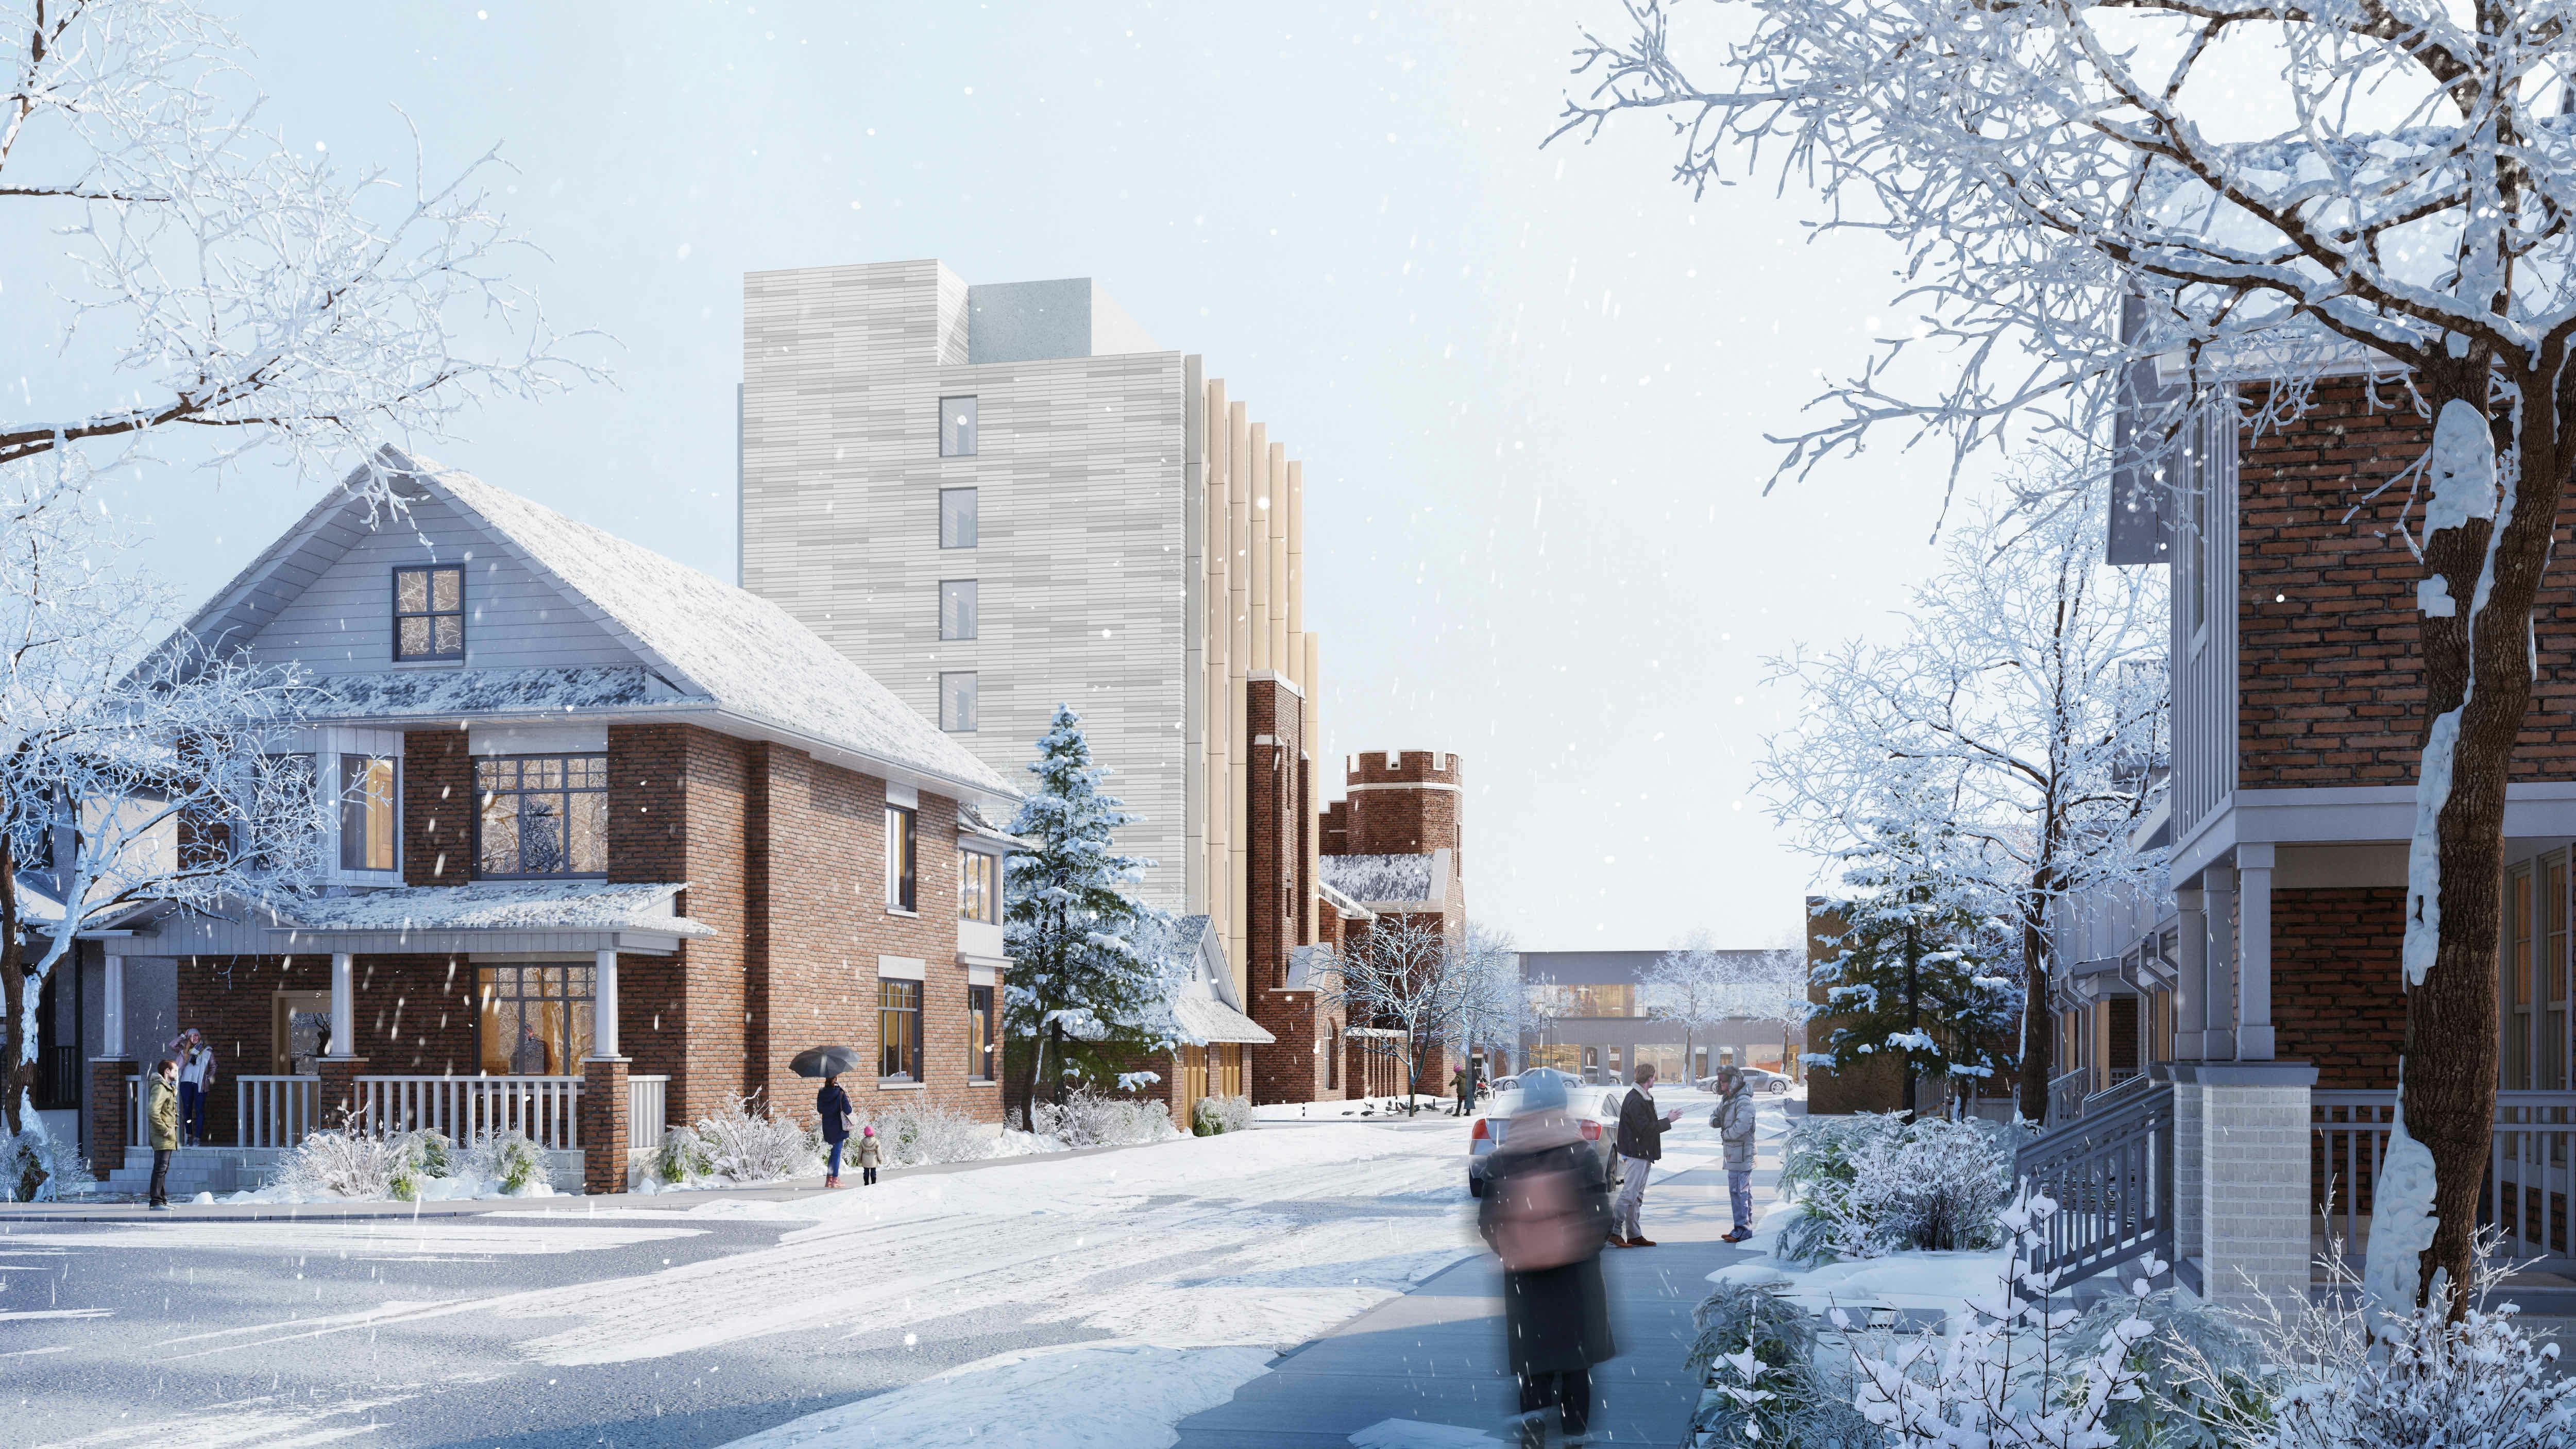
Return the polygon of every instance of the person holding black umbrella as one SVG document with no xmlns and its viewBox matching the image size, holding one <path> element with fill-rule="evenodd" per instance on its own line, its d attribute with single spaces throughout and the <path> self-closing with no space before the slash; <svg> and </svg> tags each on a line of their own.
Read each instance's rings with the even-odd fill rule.
<svg viewBox="0 0 2576 1449">
<path fill-rule="evenodd" d="M 827 1077 L 818 1094 L 817 1109 L 823 1136 L 829 1147 L 829 1164 L 824 1184 L 827 1189 L 837 1188 L 841 1161 L 850 1133 L 852 1104 L 845 1091 L 839 1086 L 836 1075 Z"/>
</svg>

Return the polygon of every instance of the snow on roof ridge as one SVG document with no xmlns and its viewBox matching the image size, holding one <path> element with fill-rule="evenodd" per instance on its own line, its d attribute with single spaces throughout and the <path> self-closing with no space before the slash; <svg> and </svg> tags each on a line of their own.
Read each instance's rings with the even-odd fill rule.
<svg viewBox="0 0 2576 1449">
<path fill-rule="evenodd" d="M 670 683 L 712 697 L 719 708 L 1005 798 L 1019 795 L 1002 777 L 777 605 L 623 538 L 423 456 L 387 448 L 388 460 L 470 512 L 601 615 L 602 620 L 685 678 Z"/>
</svg>

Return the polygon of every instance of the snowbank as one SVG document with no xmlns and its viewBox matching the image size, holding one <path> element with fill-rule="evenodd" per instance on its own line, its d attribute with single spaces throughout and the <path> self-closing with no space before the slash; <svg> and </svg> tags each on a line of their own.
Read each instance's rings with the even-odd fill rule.
<svg viewBox="0 0 2576 1449">
<path fill-rule="evenodd" d="M 390 1195 L 352 1196 L 296 1187 L 282 1182 L 261 1189 L 238 1191 L 219 1198 L 202 1192 L 194 1200 L 201 1203 L 306 1205 L 401 1201 L 428 1203 L 432 1202 L 546 1198 L 560 1196 L 548 1183 L 533 1182 L 516 1191 L 505 1187 L 500 1179 L 445 1177 L 420 1180 L 417 1196 L 401 1200 Z"/>
<path fill-rule="evenodd" d="M 1716 1270 L 1707 1279 L 1715 1284 L 1768 1287 L 1797 1304 L 1821 1315 L 1831 1309 L 1928 1309 L 1955 1314 L 1969 1300 L 1990 1300 L 2001 1286 L 2011 1255 L 2008 1247 L 1968 1252 L 1905 1251 L 1874 1258 L 1838 1261 L 1802 1267 L 1776 1257 L 1782 1235 L 1803 1212 L 1793 1201 L 1770 1204 L 1744 1248 L 1764 1256 Z"/>
</svg>

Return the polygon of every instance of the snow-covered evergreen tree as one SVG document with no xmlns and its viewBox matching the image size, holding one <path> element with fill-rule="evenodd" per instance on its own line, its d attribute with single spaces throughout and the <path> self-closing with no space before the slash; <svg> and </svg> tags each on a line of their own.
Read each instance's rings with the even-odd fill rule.
<svg viewBox="0 0 2576 1449">
<path fill-rule="evenodd" d="M 2055 906 L 2071 893 L 2143 885 L 2161 868 L 2163 852 L 2134 849 L 2131 831 L 2154 797 L 2166 693 L 2161 654 L 2166 610 L 2157 572 L 2103 566 L 2103 498 L 2036 520 L 1984 514 L 1953 537 L 1943 571 L 1913 592 L 1897 641 L 1852 640 L 1830 651 L 1772 661 L 1777 675 L 1800 686 L 1802 710 L 1797 728 L 1772 738 L 1758 777 L 1776 812 L 1813 850 L 1834 852 L 1854 839 L 1856 815 L 1911 812 L 1919 829 L 1947 828 L 1967 847 L 1951 854 L 2014 919 L 2026 1009 L 2019 1077 L 2022 1115 L 2044 1120 L 2053 1028 L 2045 1003 Z"/>
<path fill-rule="evenodd" d="M 1830 903 L 1848 928 L 1828 944 L 1834 951 L 1813 973 L 1826 998 L 1810 1010 L 1831 1025 L 1825 1041 L 1811 1044 L 1807 1062 L 1830 1068 L 1893 1052 L 1903 1057 L 1908 1109 L 1920 1110 L 1923 1079 L 1945 1079 L 1963 1091 L 2011 1070 L 2022 998 L 2016 978 L 2000 961 L 2010 938 L 1975 870 L 1960 868 L 1975 846 L 1944 826 L 1925 826 L 1912 810 L 1858 822 L 1864 842 L 1845 853 L 1847 895 Z"/>
<path fill-rule="evenodd" d="M 1013 1056 L 1026 1072 L 1028 1101 L 1035 1102 L 1044 1086 L 1059 1104 L 1071 1079 L 1114 1080 L 1128 1056 L 1165 1045 L 1140 1024 L 1155 1019 L 1164 972 L 1135 943 L 1153 915 L 1132 889 L 1151 860 L 1117 853 L 1114 832 L 1137 820 L 1099 788 L 1111 771 L 1094 763 L 1078 714 L 1060 703 L 1028 769 L 1037 782 L 1008 828 L 1036 846 L 1009 859 L 1005 932 L 1013 967 L 1006 980 L 1006 1031 Z"/>
</svg>

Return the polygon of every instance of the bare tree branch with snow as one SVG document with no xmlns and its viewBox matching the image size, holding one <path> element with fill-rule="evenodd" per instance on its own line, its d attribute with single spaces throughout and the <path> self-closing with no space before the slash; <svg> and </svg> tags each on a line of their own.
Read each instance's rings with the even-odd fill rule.
<svg viewBox="0 0 2576 1449">
<path fill-rule="evenodd" d="M 1795 474 L 1886 433 L 1948 440 L 1955 463 L 2025 427 L 2098 444 L 2106 411 L 2124 405 L 2128 505 L 2154 507 L 2157 472 L 2193 421 L 2213 410 L 2259 431 L 2305 413 L 2313 382 L 2331 369 L 2372 371 L 2436 430 L 2426 457 L 2404 477 L 2420 579 L 2426 720 L 2402 969 L 2410 1014 L 2399 1122 L 2380 1182 L 2368 1280 L 2381 1303 L 2422 1301 L 2445 1274 L 2453 1317 L 2467 1312 L 2476 1213 L 2493 1131 L 2503 808 L 2509 764 L 2533 689 L 2527 640 L 2576 450 L 2576 123 L 2565 114 L 2576 53 L 2571 0 L 2377 1 L 2309 6 L 2174 0 L 1711 0 L 1705 36 L 1677 34 L 1664 0 L 1624 0 L 1625 26 L 1583 42 L 1558 135 L 1592 135 L 1625 111 L 1663 115 L 1681 143 L 1673 174 L 1696 191 L 1776 159 L 1780 181 L 1814 188 L 1825 228 L 1869 230 L 1895 244 L 1912 324 L 1824 397 L 1825 421 L 1785 441 L 1781 472 Z"/>
<path fill-rule="evenodd" d="M 9 1135 L 24 1129 L 37 1065 L 37 1007 L 45 981 L 70 955 L 77 935 L 152 902 L 208 911 L 251 911 L 321 879 L 330 802 L 313 776 L 311 755 L 293 748 L 309 688 L 292 674 L 201 648 L 183 635 L 162 641 L 170 599 L 127 563 L 125 537 L 77 490 L 46 487 L 31 497 L 0 495 L 0 1065 L 0 1103 Z M 22 475 L 0 468 L 0 484 Z"/>
<path fill-rule="evenodd" d="M 1948 829 L 1977 848 L 1968 855 L 1994 900 L 2010 902 L 2018 925 L 2026 1019 L 2018 1065 L 2020 1111 L 2032 1121 L 2044 1120 L 2053 1036 L 2046 1008 L 2052 910 L 2069 893 L 2142 881 L 2161 864 L 2161 852 L 2137 850 L 2130 837 L 2152 797 L 2167 698 L 2162 659 L 2165 605 L 2160 579 L 2101 565 L 2102 525 L 2098 510 L 2078 507 L 2028 523 L 1988 513 L 1951 540 L 1944 570 L 1915 591 L 1893 642 L 1850 641 L 1822 654 L 1797 653 L 1772 661 L 1775 676 L 1801 690 L 1800 724 L 1772 738 L 1756 776 L 1777 817 L 1818 854 L 1835 855 L 1893 809 L 1914 812 L 1919 832 Z"/>
<path fill-rule="evenodd" d="M 69 484 L 180 431 L 213 438 L 216 465 L 267 447 L 306 473 L 375 458 L 378 445 L 439 437 L 460 409 L 483 396 L 541 397 L 599 373 L 548 326 L 534 295 L 509 280 L 503 263 L 529 245 L 509 232 L 485 187 L 501 162 L 490 151 L 451 176 L 433 176 L 418 147 L 408 177 L 373 168 L 345 178 L 320 151 L 300 152 L 259 124 L 261 99 L 239 67 L 239 43 L 199 9 L 174 0 L 42 0 L 0 8 L 0 36 L 17 36 L 0 113 L 0 200 L 63 238 L 77 281 L 64 294 L 56 351 L 102 369 L 51 415 L 0 417 L 0 470 L 69 452 L 81 465 L 58 464 L 52 476 Z"/>
</svg>

